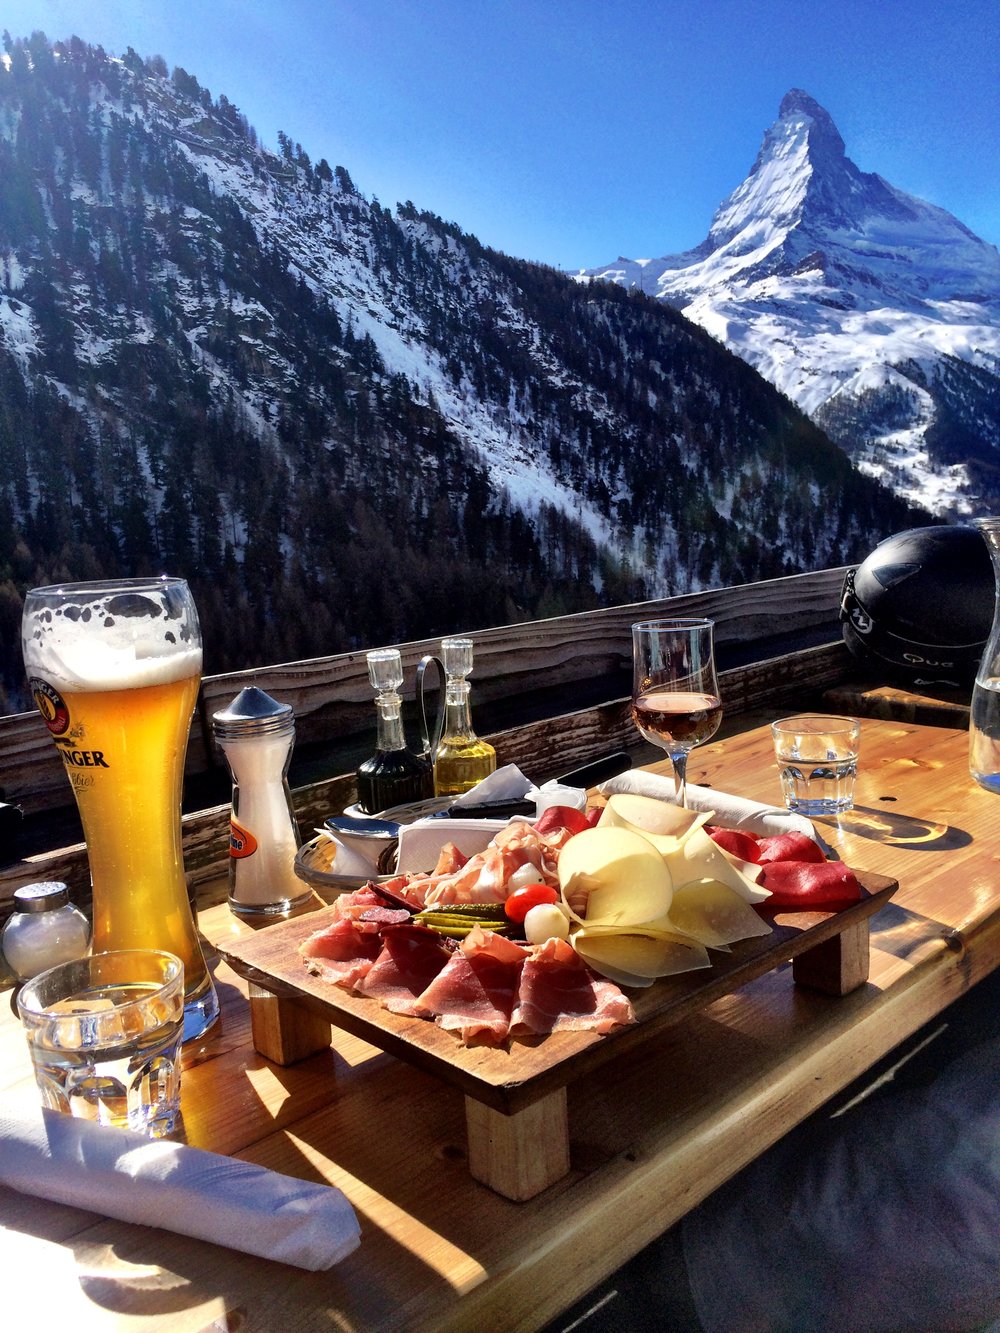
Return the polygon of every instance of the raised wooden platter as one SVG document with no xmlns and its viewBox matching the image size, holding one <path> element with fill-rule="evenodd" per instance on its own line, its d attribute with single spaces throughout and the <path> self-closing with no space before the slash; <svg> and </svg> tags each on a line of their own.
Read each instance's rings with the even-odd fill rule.
<svg viewBox="0 0 1000 1333">
<path fill-rule="evenodd" d="M 898 887 L 896 881 L 877 874 L 856 872 L 864 894 L 860 902 L 838 912 L 762 913 L 773 927 L 771 935 L 737 943 L 729 954 L 712 952 L 713 967 L 658 981 L 647 989 L 629 991 L 637 1022 L 604 1035 L 584 1032 L 557 1033 L 543 1038 L 513 1039 L 507 1047 L 463 1046 L 457 1036 L 430 1021 L 391 1013 L 369 997 L 357 996 L 309 973 L 298 951 L 299 943 L 330 920 L 332 907 L 290 919 L 219 947 L 224 959 L 249 982 L 253 1043 L 259 1054 L 281 1065 L 292 1063 L 329 1046 L 333 1024 L 461 1089 L 465 1093 L 471 1174 L 509 1198 L 528 1199 L 569 1171 L 566 1085 L 598 1068 L 604 1061 L 651 1040 L 664 1029 L 791 959 L 794 982 L 836 996 L 854 990 L 868 979 L 868 919 L 886 903 Z"/>
</svg>

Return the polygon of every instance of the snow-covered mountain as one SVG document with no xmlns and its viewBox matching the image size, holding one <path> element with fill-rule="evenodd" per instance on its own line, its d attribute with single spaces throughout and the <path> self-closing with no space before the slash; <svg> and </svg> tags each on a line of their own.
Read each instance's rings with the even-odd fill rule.
<svg viewBox="0 0 1000 1333">
<path fill-rule="evenodd" d="M 768 129 L 749 175 L 718 208 L 705 242 L 687 253 L 646 260 L 620 260 L 578 275 L 605 278 L 655 294 L 707 329 L 803 408 L 868 471 L 900 493 L 941 514 L 966 514 L 996 508 L 1000 495 L 1000 254 L 946 211 L 895 188 L 878 175 L 861 172 L 845 153 L 845 145 L 829 114 L 806 93 L 792 89 L 781 102 L 778 120 Z"/>
<path fill-rule="evenodd" d="M 911 509 L 854 467 L 815 425 L 741 360 L 664 303 L 606 284 L 584 287 L 554 270 L 504 256 L 409 201 L 393 211 L 361 194 L 345 168 L 316 162 L 284 133 L 272 154 L 226 95 L 215 98 L 189 73 L 130 51 L 120 60 L 76 39 L 52 45 L 38 33 L 0 57 L 0 691 L 22 679 L 17 648 L 21 593 L 28 584 L 168 570 L 191 579 L 205 628 L 207 671 L 301 658 L 849 562 L 916 518 Z"/>
</svg>

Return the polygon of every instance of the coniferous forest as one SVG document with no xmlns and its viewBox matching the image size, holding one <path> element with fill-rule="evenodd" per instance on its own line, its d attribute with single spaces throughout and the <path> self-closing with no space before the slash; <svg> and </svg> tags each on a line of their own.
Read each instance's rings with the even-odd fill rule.
<svg viewBox="0 0 1000 1333">
<path fill-rule="evenodd" d="M 33 584 L 168 572 L 190 579 L 203 623 L 207 672 L 292 660 L 860 560 L 886 534 L 925 519 L 855 469 L 825 435 L 746 365 L 665 305 L 607 284 L 579 285 L 552 269 L 507 257 L 408 201 L 392 211 L 359 192 L 346 168 L 316 162 L 283 132 L 271 153 L 227 96 L 213 97 L 190 73 L 129 51 L 120 60 L 79 40 L 5 37 L 0 95 L 0 708 L 25 708 L 18 637 L 23 592 Z"/>
</svg>

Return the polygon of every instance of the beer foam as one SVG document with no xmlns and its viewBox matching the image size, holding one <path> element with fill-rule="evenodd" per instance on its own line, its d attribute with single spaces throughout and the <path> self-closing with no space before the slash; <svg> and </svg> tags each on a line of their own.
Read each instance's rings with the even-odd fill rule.
<svg viewBox="0 0 1000 1333">
<path fill-rule="evenodd" d="M 140 621 L 128 618 L 91 619 L 89 624 L 46 612 L 25 618 L 23 629 L 24 658 L 28 676 L 39 676 L 58 688 L 92 692 L 136 688 L 169 683 L 201 673 L 202 651 L 200 645 L 189 646 L 179 642 L 182 630 L 178 621 L 159 618 Z"/>
</svg>

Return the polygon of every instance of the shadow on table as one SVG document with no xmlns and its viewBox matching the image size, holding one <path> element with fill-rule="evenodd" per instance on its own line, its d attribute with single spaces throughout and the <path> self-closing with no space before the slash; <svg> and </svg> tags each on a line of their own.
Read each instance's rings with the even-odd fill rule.
<svg viewBox="0 0 1000 1333">
<path fill-rule="evenodd" d="M 973 840 L 968 832 L 941 822 L 926 820 L 918 817 L 879 808 L 856 806 L 851 810 L 843 813 L 834 820 L 817 821 L 821 827 L 825 824 L 851 834 L 877 842 L 918 850 L 945 851 L 967 846 Z"/>
</svg>

